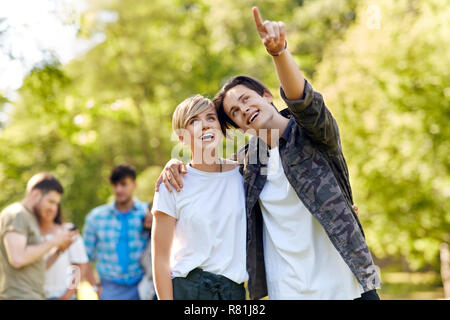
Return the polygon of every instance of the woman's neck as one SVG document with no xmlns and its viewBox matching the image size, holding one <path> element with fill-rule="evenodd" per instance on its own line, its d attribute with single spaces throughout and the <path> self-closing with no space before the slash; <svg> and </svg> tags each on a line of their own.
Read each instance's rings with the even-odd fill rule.
<svg viewBox="0 0 450 320">
<path fill-rule="evenodd" d="M 210 159 L 208 162 L 204 161 L 199 162 L 191 161 L 190 165 L 194 168 L 201 171 L 210 172 L 221 172 L 222 170 L 222 162 L 219 158 L 215 158 L 217 159 L 214 159 L 214 163 L 208 163 L 212 161 Z"/>
<path fill-rule="evenodd" d="M 222 172 L 222 165 L 223 161 L 218 157 L 218 149 L 210 151 L 204 149 L 200 157 L 200 154 L 192 154 L 192 159 L 190 165 L 194 168 L 201 171 L 210 172 Z"/>
<path fill-rule="evenodd" d="M 52 233 L 53 232 L 55 227 L 55 223 L 52 221 L 46 222 L 42 221 L 40 224 L 40 227 L 41 233 L 46 234 Z"/>
</svg>

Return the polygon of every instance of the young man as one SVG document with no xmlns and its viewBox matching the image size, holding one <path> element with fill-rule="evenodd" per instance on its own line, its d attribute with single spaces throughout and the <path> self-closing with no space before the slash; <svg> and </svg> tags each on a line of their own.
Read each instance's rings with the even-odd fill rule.
<svg viewBox="0 0 450 320">
<path fill-rule="evenodd" d="M 100 300 L 139 300 L 138 285 L 145 273 L 140 263 L 140 259 L 150 235 L 144 229 L 144 222 L 148 205 L 133 197 L 137 186 L 135 169 L 128 165 L 119 165 L 112 170 L 110 180 L 115 198 L 113 203 L 100 206 L 92 210 L 86 217 L 83 233 L 89 260 L 96 263 L 96 268 L 100 277 L 100 283 L 97 287 Z"/>
<path fill-rule="evenodd" d="M 258 81 L 249 77 L 234 77 L 227 82 L 214 99 L 221 121 L 244 132 L 250 132 L 254 135 L 247 146 L 239 153 L 240 162 L 244 164 L 242 171 L 245 183 L 247 220 L 247 269 L 249 273 L 250 298 L 257 299 L 267 295 L 272 299 L 379 299 L 376 290 L 382 284 L 365 241 L 362 228 L 352 207 L 353 202 L 346 163 L 342 151 L 337 124 L 324 102 L 320 93 L 314 91 L 311 86 L 304 78 L 287 48 L 285 25 L 280 22 L 263 21 L 257 8 L 252 9 L 258 32 L 268 53 L 272 55 L 281 86 L 280 93 L 289 108 L 279 112 L 273 107 L 273 97 L 269 90 Z M 177 185 L 178 168 L 172 165 L 171 171 L 165 170 L 163 177 L 171 183 Z"/>
<path fill-rule="evenodd" d="M 67 231 L 62 232 L 49 241 L 43 241 L 39 227 L 39 220 L 48 215 L 52 215 L 57 211 L 63 189 L 58 180 L 49 173 L 40 173 L 33 176 L 28 182 L 25 198 L 19 203 L 15 203 L 5 208 L 0 214 L 0 300 L 40 300 L 45 298 L 44 289 L 46 265 L 43 256 L 48 252 L 52 251 L 48 258 L 52 260 L 71 245 L 73 238 L 77 235 L 78 231 L 71 232 Z"/>
</svg>

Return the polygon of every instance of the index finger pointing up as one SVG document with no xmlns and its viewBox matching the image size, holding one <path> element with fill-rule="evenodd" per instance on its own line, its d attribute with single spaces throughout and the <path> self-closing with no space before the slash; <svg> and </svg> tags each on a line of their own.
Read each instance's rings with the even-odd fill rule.
<svg viewBox="0 0 450 320">
<path fill-rule="evenodd" d="M 252 10 L 254 18 L 254 20 L 258 29 L 261 27 L 262 27 L 262 20 L 258 7 L 253 7 Z"/>
</svg>

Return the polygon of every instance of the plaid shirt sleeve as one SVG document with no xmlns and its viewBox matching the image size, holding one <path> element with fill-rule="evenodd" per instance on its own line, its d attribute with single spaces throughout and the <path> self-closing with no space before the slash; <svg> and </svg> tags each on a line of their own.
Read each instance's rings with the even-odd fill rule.
<svg viewBox="0 0 450 320">
<path fill-rule="evenodd" d="M 96 258 L 95 252 L 96 252 L 97 237 L 96 235 L 92 213 L 91 213 L 86 217 L 85 224 L 83 229 L 83 233 L 84 243 L 86 248 L 86 252 L 90 261 L 94 261 Z"/>
</svg>

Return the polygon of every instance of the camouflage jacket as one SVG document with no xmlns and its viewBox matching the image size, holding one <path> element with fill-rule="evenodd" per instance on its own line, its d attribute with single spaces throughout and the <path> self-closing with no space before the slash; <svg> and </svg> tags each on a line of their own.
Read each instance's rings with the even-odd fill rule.
<svg viewBox="0 0 450 320">
<path fill-rule="evenodd" d="M 323 227 L 331 241 L 365 291 L 379 288 L 381 282 L 365 240 L 361 224 L 351 206 L 353 202 L 347 167 L 342 151 L 337 124 L 331 113 L 326 107 L 320 93 L 314 91 L 309 83 L 305 80 L 304 96 L 300 99 L 293 101 L 286 98 L 281 88 L 281 96 L 289 107 L 281 111 L 282 116 L 290 118 L 289 124 L 279 140 L 279 150 L 284 171 L 289 182 L 305 206 Z M 241 173 L 243 174 L 246 197 L 247 231 L 247 267 L 249 275 L 248 285 L 251 299 L 259 299 L 267 295 L 267 290 L 263 246 L 263 219 L 258 199 L 267 179 L 268 147 L 262 139 L 255 136 L 250 139 L 249 143 L 238 152 L 238 160 L 241 164 Z"/>
</svg>

